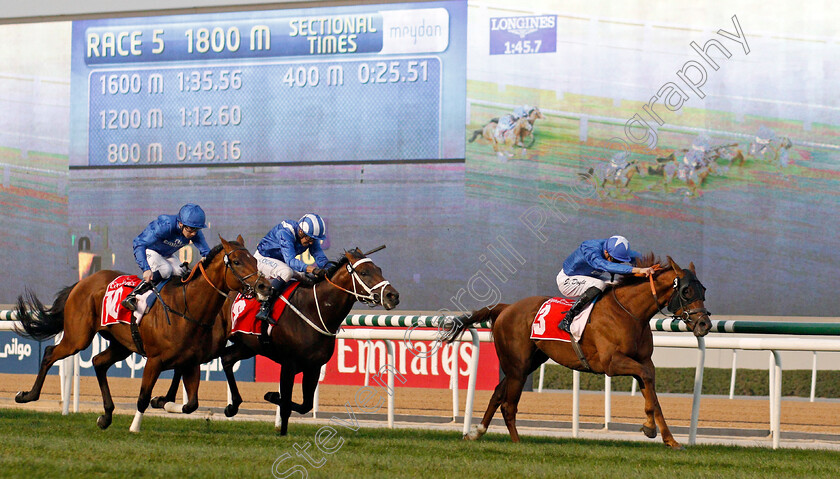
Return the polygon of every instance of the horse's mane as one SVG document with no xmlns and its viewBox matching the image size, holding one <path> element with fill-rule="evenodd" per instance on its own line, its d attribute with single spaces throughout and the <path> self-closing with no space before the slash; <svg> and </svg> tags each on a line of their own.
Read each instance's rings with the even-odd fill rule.
<svg viewBox="0 0 840 479">
<path fill-rule="evenodd" d="M 659 265 L 659 271 L 671 269 L 670 264 L 661 262 L 661 260 L 652 252 L 638 256 L 634 265 L 635 267 L 644 268 Z M 623 275 L 615 285 L 615 287 L 624 285 L 628 285 L 648 281 L 648 278 L 644 277 L 640 277 L 633 275 Z"/>
<path fill-rule="evenodd" d="M 223 251 L 224 247 L 223 243 L 220 243 L 211 249 L 201 264 L 206 268 L 210 266 L 211 263 L 218 254 Z M 236 241 L 229 241 L 228 244 L 235 246 L 242 246 Z M 189 281 L 191 281 L 199 277 L 201 275 L 197 273 L 192 275 Z M 194 268 L 198 267 L 197 263 Z"/>
<path fill-rule="evenodd" d="M 325 277 L 330 278 L 339 270 L 339 268 L 345 264 L 349 263 L 349 259 L 345 253 L 350 253 L 354 258 L 359 259 L 363 257 L 355 250 L 351 250 L 349 251 L 345 251 L 341 256 L 338 261 L 329 261 L 325 268 Z"/>
</svg>

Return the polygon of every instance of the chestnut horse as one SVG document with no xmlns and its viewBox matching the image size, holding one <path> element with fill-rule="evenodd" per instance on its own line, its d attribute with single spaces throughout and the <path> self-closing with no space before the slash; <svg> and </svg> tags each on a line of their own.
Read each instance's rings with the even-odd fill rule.
<svg viewBox="0 0 840 479">
<path fill-rule="evenodd" d="M 655 368 L 652 362 L 653 342 L 649 320 L 665 306 L 674 316 L 685 321 L 696 337 L 704 336 L 711 328 L 709 314 L 704 305 L 705 289 L 695 275 L 693 262 L 687 270 L 683 270 L 669 257 L 669 264 L 658 270 L 649 282 L 643 278 L 625 277 L 617 284 L 607 289 L 593 309 L 579 345 L 586 363 L 575 352 L 572 343 L 530 339 L 531 326 L 537 312 L 548 297 L 529 297 L 509 305 L 502 304 L 482 309 L 455 319 L 455 325 L 445 338 L 451 343 L 468 325 L 488 320 L 493 322 L 492 331 L 501 368 L 505 376 L 495 389 L 481 423 L 465 439 L 475 440 L 485 433 L 499 405 L 513 442 L 518 442 L 519 438 L 515 423 L 519 399 L 527 376 L 549 358 L 569 368 L 614 376 L 633 376 L 638 380 L 645 400 L 646 420 L 641 430 L 650 438 L 656 437 L 656 426 L 661 431 L 663 442 L 674 449 L 681 447 L 669 430 L 661 410 L 655 390 Z M 652 254 L 639 259 L 637 267 L 651 266 L 654 262 Z"/>
<path fill-rule="evenodd" d="M 529 146 L 533 145 L 533 138 L 532 133 L 536 120 L 545 118 L 538 107 L 533 107 L 527 115 L 515 121 L 512 128 L 497 136 L 497 131 L 499 122 L 499 118 L 493 118 L 481 128 L 474 130 L 472 136 L 468 141 L 473 142 L 480 137 L 493 145 L 494 150 L 499 157 L 513 157 L 513 153 L 503 151 L 506 149 L 511 151 L 516 147 L 521 147 L 523 156 L 526 152 L 526 148 L 525 143 L 530 137 Z"/>
<path fill-rule="evenodd" d="M 57 345 L 46 347 L 39 372 L 32 390 L 16 394 L 16 402 L 23 403 L 38 400 L 47 371 L 57 361 L 87 348 L 97 332 L 109 341 L 109 346 L 92 360 L 103 398 L 105 413 L 98 418 L 97 425 L 104 430 L 111 424 L 114 407 L 106 375 L 109 367 L 134 352 L 143 353 L 147 358 L 142 380 L 135 418 L 131 426 L 131 432 L 139 432 L 142 416 L 149 404 L 154 384 L 163 370 L 174 369 L 183 372 L 188 401 L 181 410 L 188 414 L 197 409 L 200 365 L 205 359 L 204 351 L 211 346 L 214 324 L 229 292 L 236 291 L 265 298 L 270 288 L 268 281 L 257 272 L 256 260 L 243 245 L 240 235 L 237 240 L 229 242 L 221 238 L 221 244 L 213 248 L 199 268 L 203 271 L 185 282 L 174 278 L 160 290 L 159 299 L 138 325 L 142 348 L 135 343 L 128 324 L 101 325 L 100 319 L 108 284 L 123 273 L 110 270 L 100 271 L 59 292 L 52 306 L 47 309 L 32 292 L 27 292 L 27 298 L 19 297 L 15 312 L 24 330 L 19 333 L 38 340 L 46 339 L 64 331 L 63 337 Z"/>
</svg>

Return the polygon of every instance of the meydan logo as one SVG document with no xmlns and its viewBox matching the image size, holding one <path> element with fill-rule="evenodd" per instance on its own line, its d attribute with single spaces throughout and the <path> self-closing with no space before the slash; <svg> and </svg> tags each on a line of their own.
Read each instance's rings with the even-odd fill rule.
<svg viewBox="0 0 840 479">
<path fill-rule="evenodd" d="M 17 338 L 13 338 L 11 342 L 6 344 L 3 349 L 0 353 L 0 358 L 6 358 L 12 356 L 18 356 L 18 360 L 22 360 L 26 357 L 30 356 L 32 352 L 31 344 L 19 343 L 18 342 Z"/>
<path fill-rule="evenodd" d="M 550 29 L 555 28 L 556 15 L 544 15 L 542 16 L 508 17 L 491 18 L 491 31 L 506 31 L 517 35 L 521 38 L 542 29 Z"/>
</svg>

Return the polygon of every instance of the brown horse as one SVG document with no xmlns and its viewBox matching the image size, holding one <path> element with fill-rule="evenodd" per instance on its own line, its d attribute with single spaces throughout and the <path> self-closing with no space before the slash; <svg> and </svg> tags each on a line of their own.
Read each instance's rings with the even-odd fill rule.
<svg viewBox="0 0 840 479">
<path fill-rule="evenodd" d="M 346 252 L 338 262 L 331 265 L 326 272 L 325 280 L 313 286 L 300 286 L 291 297 L 288 304 L 270 334 L 270 345 L 264 346 L 257 336 L 237 333 L 231 337 L 233 345 L 226 349 L 222 356 L 222 364 L 230 386 L 232 402 L 225 409 L 226 416 L 231 417 L 236 414 L 242 401 L 233 373 L 233 367 L 237 361 L 249 358 L 259 354 L 265 356 L 281 365 L 280 392 L 268 392 L 264 399 L 280 406 L 281 424 L 280 435 L 287 434 L 288 420 L 293 410 L 304 415 L 312 409 L 321 368 L 333 355 L 338 329 L 357 300 L 372 306 L 381 305 L 389 311 L 399 303 L 399 292 L 383 277 L 381 269 L 357 248 Z M 295 376 L 302 371 L 303 404 L 293 403 L 291 399 Z M 224 315 L 230 319 L 232 303 L 228 302 L 223 310 Z"/>
<path fill-rule="evenodd" d="M 533 107 L 525 116 L 515 121 L 513 127 L 503 132 L 497 132 L 500 118 L 493 118 L 481 128 L 474 130 L 469 142 L 474 142 L 478 137 L 482 138 L 493 145 L 494 151 L 501 157 L 513 157 L 512 150 L 516 147 L 521 147 L 523 156 L 525 155 L 526 151 L 525 143 L 529 138 L 533 139 L 532 134 L 536 120 L 545 118 L 538 107 Z M 533 144 L 532 140 L 529 144 Z"/>
<path fill-rule="evenodd" d="M 633 376 L 639 381 L 645 400 L 646 420 L 641 430 L 650 438 L 655 438 L 657 425 L 665 443 L 672 448 L 680 448 L 665 422 L 655 390 L 655 369 L 651 360 L 653 343 L 649 320 L 666 305 L 673 315 L 685 321 L 696 336 L 705 336 L 711 327 L 709 312 L 704 308 L 705 289 L 695 276 L 693 263 L 684 271 L 669 257 L 669 265 L 659 270 L 650 282 L 642 278 L 628 277 L 606 291 L 594 307 L 579 345 L 585 362 L 576 353 L 571 343 L 530 339 L 531 324 L 539 308 L 550 297 L 529 297 L 509 305 L 501 304 L 457 318 L 446 340 L 451 342 L 469 325 L 487 320 L 492 321 L 492 330 L 496 349 L 505 378 L 496 387 L 481 423 L 465 439 L 477 439 L 486 432 L 497 409 L 501 405 L 504 420 L 513 441 L 518 442 L 519 438 L 515 423 L 518 402 L 527 376 L 549 358 L 569 368 L 614 376 Z M 654 264 L 653 254 L 639 260 L 640 268 Z"/>
<path fill-rule="evenodd" d="M 221 244 L 213 248 L 199 267 L 203 273 L 183 282 L 174 278 L 159 292 L 160 298 L 140 322 L 139 331 L 142 347 L 135 343 L 128 324 L 101 325 L 100 319 L 108 283 L 124 273 L 108 270 L 100 271 L 59 292 L 52 306 L 47 309 L 30 291 L 27 298 L 19 297 L 16 311 L 23 328 L 22 334 L 41 341 L 63 331 L 64 335 L 58 345 L 46 347 L 39 372 L 32 390 L 16 394 L 15 402 L 24 403 L 38 399 L 48 369 L 57 361 L 87 348 L 97 332 L 110 341 L 110 345 L 92 360 L 103 398 L 105 413 L 98 418 L 97 425 L 104 430 L 111 424 L 114 407 L 106 376 L 109 367 L 134 352 L 141 352 L 147 357 L 132 432 L 138 432 L 143 414 L 149 404 L 154 384 L 163 370 L 176 369 L 183 372 L 188 399 L 181 412 L 189 413 L 197 409 L 200 366 L 213 339 L 212 331 L 219 312 L 230 290 L 265 298 L 270 288 L 268 281 L 257 273 L 256 260 L 244 246 L 241 236 L 235 241 L 221 240 Z"/>
</svg>

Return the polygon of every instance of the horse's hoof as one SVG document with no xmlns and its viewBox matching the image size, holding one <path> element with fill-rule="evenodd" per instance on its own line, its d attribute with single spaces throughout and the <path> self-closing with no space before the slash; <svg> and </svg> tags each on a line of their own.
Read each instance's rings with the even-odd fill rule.
<svg viewBox="0 0 840 479">
<path fill-rule="evenodd" d="M 184 412 L 183 407 L 173 402 L 165 402 L 164 406 L 163 404 L 163 409 L 168 413 L 182 413 Z"/>
<path fill-rule="evenodd" d="M 678 451 L 682 451 L 686 448 L 679 443 L 675 441 L 671 444 L 668 444 L 669 447 L 673 450 Z"/>
<path fill-rule="evenodd" d="M 234 416 L 238 413 L 238 406 L 235 406 L 231 404 L 230 404 L 225 407 L 224 412 L 225 416 L 229 418 L 233 417 Z"/>
<path fill-rule="evenodd" d="M 111 424 L 112 420 L 112 417 L 103 414 L 98 417 L 97 421 L 97 425 L 100 429 L 104 430 L 108 428 Z"/>
<path fill-rule="evenodd" d="M 277 392 L 267 392 L 264 397 L 265 400 L 276 405 L 280 405 L 280 394 Z"/>
<path fill-rule="evenodd" d="M 164 405 L 168 402 L 166 398 L 162 396 L 159 396 L 154 398 L 150 401 L 150 405 L 151 407 L 156 409 L 160 409 L 164 408 Z"/>
<path fill-rule="evenodd" d="M 644 424 L 641 430 L 648 438 L 654 438 L 657 436 L 657 432 L 655 427 L 650 428 L 652 427 L 644 426 Z"/>
<path fill-rule="evenodd" d="M 26 403 L 30 401 L 29 399 L 25 398 L 25 396 L 29 393 L 27 392 L 20 391 L 15 395 L 15 399 L 16 403 Z"/>
</svg>

